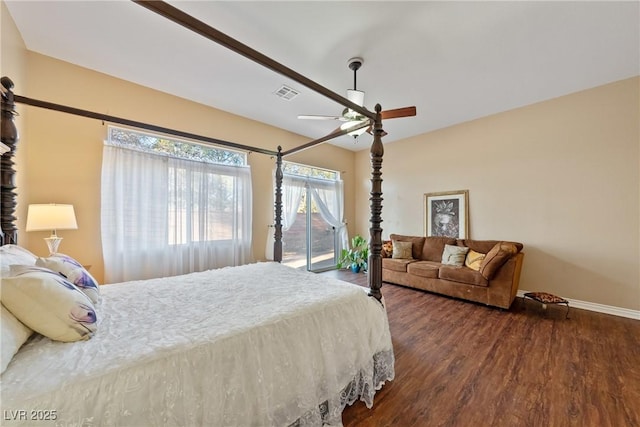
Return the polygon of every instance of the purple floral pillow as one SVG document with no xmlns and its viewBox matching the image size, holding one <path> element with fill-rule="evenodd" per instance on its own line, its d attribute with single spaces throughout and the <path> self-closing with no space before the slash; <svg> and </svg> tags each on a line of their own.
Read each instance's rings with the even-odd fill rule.
<svg viewBox="0 0 640 427">
<path fill-rule="evenodd" d="M 53 340 L 68 342 L 88 339 L 94 334 L 97 328 L 97 317 L 95 309 L 89 297 L 66 279 L 56 272 L 43 267 L 33 266 L 12 265 L 10 269 L 11 277 L 3 278 L 1 285 L 2 303 L 16 318 L 31 329 Z"/>
<path fill-rule="evenodd" d="M 35 265 L 47 268 L 57 272 L 75 285 L 89 297 L 94 304 L 100 301 L 100 295 L 99 286 L 97 282 L 83 266 L 78 261 L 67 255 L 58 253 L 54 254 L 47 258 L 38 258 Z"/>
</svg>

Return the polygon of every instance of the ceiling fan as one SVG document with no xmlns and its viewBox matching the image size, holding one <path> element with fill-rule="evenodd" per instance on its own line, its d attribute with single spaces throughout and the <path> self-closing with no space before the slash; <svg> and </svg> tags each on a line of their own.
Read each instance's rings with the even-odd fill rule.
<svg viewBox="0 0 640 427">
<path fill-rule="evenodd" d="M 370 119 L 346 107 L 340 116 L 314 115 L 299 115 L 298 119 L 325 120 L 334 120 L 344 122 L 339 129 L 343 130 L 361 125 Z M 348 60 L 348 67 L 354 72 L 354 80 L 353 89 L 347 89 L 347 99 L 352 102 L 360 106 L 364 106 L 364 92 L 357 89 L 357 72 L 361 67 L 364 61 L 362 58 L 355 57 Z M 397 109 L 381 111 L 382 120 L 386 119 L 416 116 L 416 106 L 411 106 Z M 359 128 L 348 134 L 356 138 L 366 131 L 371 133 L 372 126 Z M 382 136 L 386 135 L 385 131 Z"/>
</svg>

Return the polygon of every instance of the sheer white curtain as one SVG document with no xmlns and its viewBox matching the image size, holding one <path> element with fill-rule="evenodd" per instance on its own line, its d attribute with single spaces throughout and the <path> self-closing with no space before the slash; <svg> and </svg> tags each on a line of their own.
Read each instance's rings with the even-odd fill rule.
<svg viewBox="0 0 640 427">
<path fill-rule="evenodd" d="M 309 187 L 313 198 L 323 219 L 329 224 L 335 228 L 337 237 L 337 244 L 336 250 L 339 254 L 342 249 L 348 247 L 348 235 L 346 225 L 344 219 L 344 185 L 342 180 L 328 181 L 313 179 L 309 179 Z"/>
<path fill-rule="evenodd" d="M 250 168 L 246 167 L 230 166 L 178 159 L 106 144 L 104 148 L 102 175 L 102 239 L 105 268 L 105 281 L 109 283 L 175 275 L 232 265 L 240 265 L 251 261 L 251 223 L 252 217 Z"/>
<path fill-rule="evenodd" d="M 282 184 L 282 232 L 288 231 L 295 221 L 302 196 L 305 189 L 305 178 L 288 174 L 284 174 Z M 266 259 L 273 260 L 274 229 L 269 227 L 265 251 Z M 275 192 L 275 172 L 274 174 L 274 194 Z"/>
<path fill-rule="evenodd" d="M 297 217 L 297 213 L 304 190 L 305 192 L 306 178 L 284 174 L 282 186 L 283 196 L 283 231 L 288 231 L 294 223 Z"/>
</svg>

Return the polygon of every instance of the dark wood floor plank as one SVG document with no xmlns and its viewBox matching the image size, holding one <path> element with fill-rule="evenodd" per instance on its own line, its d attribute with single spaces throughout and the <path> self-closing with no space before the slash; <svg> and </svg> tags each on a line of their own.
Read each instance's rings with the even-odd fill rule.
<svg viewBox="0 0 640 427">
<path fill-rule="evenodd" d="M 359 402 L 346 409 L 343 416 L 344 426 L 532 426 L 587 426 L 640 427 L 640 321 L 571 308 L 569 319 L 565 319 L 566 307 L 549 305 L 545 310 L 536 301 L 516 299 L 510 310 L 501 310 L 386 283 L 382 289 L 389 318 L 396 361 L 396 378 L 386 384 L 376 395 L 372 410 Z M 325 274 L 367 287 L 367 276 L 346 271 L 332 271 Z"/>
</svg>

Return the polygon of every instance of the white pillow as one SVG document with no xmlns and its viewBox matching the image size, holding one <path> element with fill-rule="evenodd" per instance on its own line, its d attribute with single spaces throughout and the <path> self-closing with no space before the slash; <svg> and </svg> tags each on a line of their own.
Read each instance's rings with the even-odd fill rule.
<svg viewBox="0 0 640 427">
<path fill-rule="evenodd" d="M 100 293 L 97 281 L 93 277 L 80 263 L 68 255 L 58 253 L 46 258 L 37 258 L 35 265 L 47 268 L 61 274 L 87 295 L 93 303 L 97 303 L 100 298 Z"/>
<path fill-rule="evenodd" d="M 461 266 L 463 265 L 466 257 L 467 252 L 469 251 L 469 247 L 463 247 L 446 244 L 443 252 L 441 264 Z"/>
<path fill-rule="evenodd" d="M 16 245 L 8 244 L 9 245 L 0 246 L 0 277 L 8 277 L 10 274 L 10 266 L 14 264 L 25 265 L 34 265 L 38 257 L 26 249 Z"/>
<path fill-rule="evenodd" d="M 32 266 L 20 266 L 12 265 L 11 270 L 12 277 L 2 279 L 1 288 L 1 294 L 2 302 L 9 311 L 24 324 L 35 331 L 51 339 L 65 342 L 81 340 L 90 338 L 96 330 L 97 320 L 95 309 L 90 299 L 74 285 L 55 272 L 42 267 Z"/>
<path fill-rule="evenodd" d="M 13 357 L 28 338 L 32 335 L 33 331 L 18 320 L 4 305 L 1 305 L 1 312 L 0 325 L 1 329 L 0 366 L 0 373 L 4 372 Z"/>
</svg>

